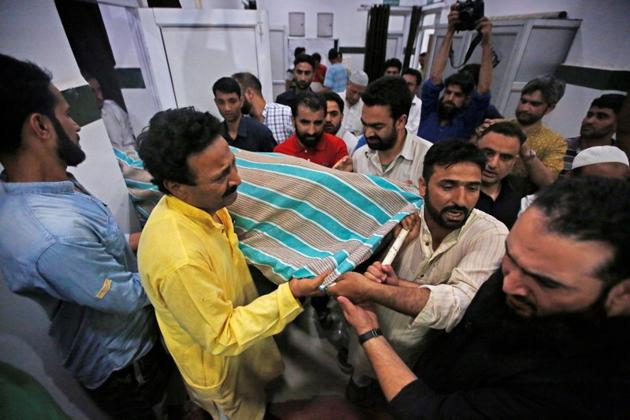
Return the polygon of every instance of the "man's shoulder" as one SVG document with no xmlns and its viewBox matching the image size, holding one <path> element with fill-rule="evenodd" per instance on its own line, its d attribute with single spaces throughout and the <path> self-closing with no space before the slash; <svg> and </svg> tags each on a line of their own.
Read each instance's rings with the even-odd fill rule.
<svg viewBox="0 0 630 420">
<path fill-rule="evenodd" d="M 296 152 L 297 150 L 297 138 L 295 134 L 294 134 L 287 138 L 287 140 L 275 146 L 273 151 L 276 152 L 287 153 L 287 154 Z"/>
<path fill-rule="evenodd" d="M 470 221 L 466 224 L 466 228 L 463 233 L 467 235 L 475 236 L 480 235 L 493 235 L 507 236 L 508 230 L 504 224 L 494 217 L 478 209 L 473 209 L 469 217 Z"/>
<path fill-rule="evenodd" d="M 345 145 L 345 143 L 342 138 L 339 137 L 335 135 L 328 133 L 323 133 L 323 140 L 331 145 L 337 146 L 341 145 Z"/>
<path fill-rule="evenodd" d="M 408 144 L 409 149 L 416 159 L 419 156 L 424 156 L 428 150 L 433 144 L 425 139 L 420 137 L 414 133 L 408 131 L 406 139 L 406 147 Z"/>
<path fill-rule="evenodd" d="M 267 102 L 266 107 L 269 113 L 269 111 L 270 111 L 275 114 L 287 114 L 292 117 L 291 109 L 289 106 L 275 102 Z"/>
<path fill-rule="evenodd" d="M 265 134 L 273 135 L 267 126 L 257 121 L 253 118 L 248 116 L 243 116 L 241 120 L 241 124 L 244 124 L 247 129 L 255 132 L 255 134 L 259 134 L 261 132 Z"/>
<path fill-rule="evenodd" d="M 548 142 L 567 144 L 565 138 L 560 134 L 554 130 L 548 127 L 544 124 L 541 124 L 541 127 L 537 134 L 539 138 L 544 140 Z"/>
</svg>

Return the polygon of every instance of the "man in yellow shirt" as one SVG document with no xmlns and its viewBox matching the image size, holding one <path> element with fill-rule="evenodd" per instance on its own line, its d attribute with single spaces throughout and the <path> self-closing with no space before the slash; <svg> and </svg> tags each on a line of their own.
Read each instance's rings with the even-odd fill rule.
<svg viewBox="0 0 630 420">
<path fill-rule="evenodd" d="M 516 121 L 525 132 L 528 140 L 522 145 L 520 152 L 520 159 L 514 167 L 512 173 L 518 176 L 528 177 L 530 191 L 547 186 L 554 182 L 563 168 L 564 157 L 566 150 L 566 141 L 562 136 L 544 125 L 541 119 L 553 110 L 564 94 L 565 86 L 564 82 L 550 75 L 538 77 L 528 82 L 522 90 L 520 99 L 515 111 Z"/>
<path fill-rule="evenodd" d="M 298 298 L 316 294 L 324 275 L 312 279 L 292 280 L 278 287 L 276 291 L 259 297 L 238 244 L 230 216 L 224 207 L 236 201 L 237 188 L 241 181 L 236 169 L 234 156 L 220 134 L 220 122 L 212 115 L 187 108 L 160 112 L 151 119 L 149 128 L 141 137 L 140 155 L 154 182 L 165 195 L 154 209 L 143 231 L 138 254 L 142 283 L 155 309 L 157 320 L 165 342 L 185 381 L 191 398 L 216 418 L 224 415 L 231 419 L 263 419 L 266 405 L 265 385 L 282 372 L 282 363 L 279 351 L 271 336 L 278 333 L 303 310 Z"/>
</svg>

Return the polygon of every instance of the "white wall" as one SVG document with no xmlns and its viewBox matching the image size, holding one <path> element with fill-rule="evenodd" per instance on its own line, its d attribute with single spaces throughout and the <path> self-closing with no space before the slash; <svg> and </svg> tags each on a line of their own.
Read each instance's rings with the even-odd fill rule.
<svg viewBox="0 0 630 420">
<path fill-rule="evenodd" d="M 79 385 L 64 368 L 56 350 L 56 345 L 47 333 L 49 322 L 41 308 L 31 300 L 13 294 L 5 286 L 4 281 L 0 280 L 0 348 L 0 359 L 34 376 L 72 418 L 104 419 L 105 417 L 92 403 Z M 35 0 L 2 0 L 0 4 L 0 52 L 22 59 L 28 59 L 50 70 L 53 74 L 53 83 L 62 90 L 86 84 L 79 72 L 53 1 Z M 95 195 L 107 203 L 123 229 L 128 229 L 130 212 L 126 189 L 115 161 L 103 123 L 99 120 L 83 128 L 81 132 L 81 144 L 89 158 L 74 171 L 79 180 Z"/>
<path fill-rule="evenodd" d="M 116 68 L 140 68 L 144 71 L 140 58 L 142 51 L 138 51 L 139 47 L 132 27 L 134 19 L 132 15 L 134 11 L 129 8 L 100 3 L 99 7 L 105 26 L 116 64 Z M 147 74 L 143 73 L 146 89 L 120 89 L 126 104 L 132 127 L 136 136 L 147 126 L 150 119 L 159 110 L 154 100 L 148 85 L 150 79 Z"/>
<path fill-rule="evenodd" d="M 339 47 L 365 47 L 365 40 L 368 11 L 357 11 L 362 4 L 379 4 L 383 1 L 349 0 L 321 0 L 317 1 L 309 0 L 257 0 L 257 9 L 267 11 L 269 18 L 270 27 L 284 26 L 288 29 L 288 12 L 305 12 L 305 38 L 317 38 L 317 13 L 333 13 L 333 39 L 339 39 Z M 363 55 L 344 54 L 344 64 L 354 70 L 363 69 Z M 327 63 L 326 54 L 322 54 L 323 62 Z M 288 56 L 293 57 L 291 50 Z"/>
</svg>

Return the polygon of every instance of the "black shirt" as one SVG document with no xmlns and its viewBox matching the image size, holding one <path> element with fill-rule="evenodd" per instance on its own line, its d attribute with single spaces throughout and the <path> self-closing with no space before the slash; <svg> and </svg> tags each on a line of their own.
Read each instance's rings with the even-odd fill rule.
<svg viewBox="0 0 630 420">
<path fill-rule="evenodd" d="M 506 225 L 507 229 L 511 229 L 517 218 L 520 207 L 521 198 L 524 196 L 523 192 L 522 181 L 515 177 L 509 175 L 501 181 L 501 190 L 495 201 L 481 190 L 479 199 L 475 207 L 484 212 L 491 215 Z"/>
<path fill-rule="evenodd" d="M 422 355 L 413 370 L 419 379 L 407 385 L 390 402 L 389 408 L 396 419 L 476 419 L 567 419 L 586 418 L 618 419 L 627 418 L 630 411 L 630 372 L 627 354 L 630 342 L 630 316 L 594 320 L 585 316 L 567 316 L 560 319 L 541 318 L 524 320 L 516 315 L 505 303 L 506 295 L 502 292 L 503 276 L 500 269 L 480 288 L 460 323 L 448 334 L 442 333 Z"/>
<path fill-rule="evenodd" d="M 236 138 L 232 139 L 228 133 L 227 123 L 224 121 L 221 126 L 221 134 L 227 141 L 230 146 L 253 152 L 272 152 L 276 144 L 271 131 L 267 127 L 248 116 L 242 116 L 239 125 Z"/>
</svg>

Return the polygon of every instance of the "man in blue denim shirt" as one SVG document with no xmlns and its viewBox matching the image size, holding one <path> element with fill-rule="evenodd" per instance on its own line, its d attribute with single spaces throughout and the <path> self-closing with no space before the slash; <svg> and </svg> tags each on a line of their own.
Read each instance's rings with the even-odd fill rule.
<svg viewBox="0 0 630 420">
<path fill-rule="evenodd" d="M 488 19 L 484 17 L 477 22 L 477 28 L 482 35 L 481 46 L 481 62 L 478 86 L 474 91 L 475 82 L 469 74 L 462 72 L 451 75 L 443 83 L 443 76 L 456 29 L 456 25 L 460 22 L 459 13 L 454 6 L 448 16 L 448 26 L 444 41 L 437 53 L 431 68 L 430 78 L 422 85 L 421 96 L 422 103 L 421 110 L 421 118 L 418 132 L 418 136 L 434 143 L 438 141 L 454 138 L 469 139 L 477 126 L 483 122 L 483 118 L 490 103 L 490 89 L 492 73 L 492 63 L 491 34 L 492 25 Z M 445 93 L 440 97 L 442 89 Z"/>
<path fill-rule="evenodd" d="M 30 297 L 42 305 L 51 320 L 50 333 L 59 343 L 65 365 L 99 405 L 113 417 L 152 418 L 151 406 L 161 398 L 169 363 L 168 357 L 156 342 L 158 333 L 152 309 L 141 285 L 134 256 L 112 215 L 103 203 L 89 194 L 66 170 L 67 166 L 76 166 L 86 158 L 79 145 L 79 125 L 69 116 L 69 105 L 55 86 L 50 83 L 51 77 L 35 65 L 0 54 L 0 122 L 5 131 L 0 144 L 0 162 L 5 169 L 0 195 L 0 273 L 13 292 Z"/>
</svg>

